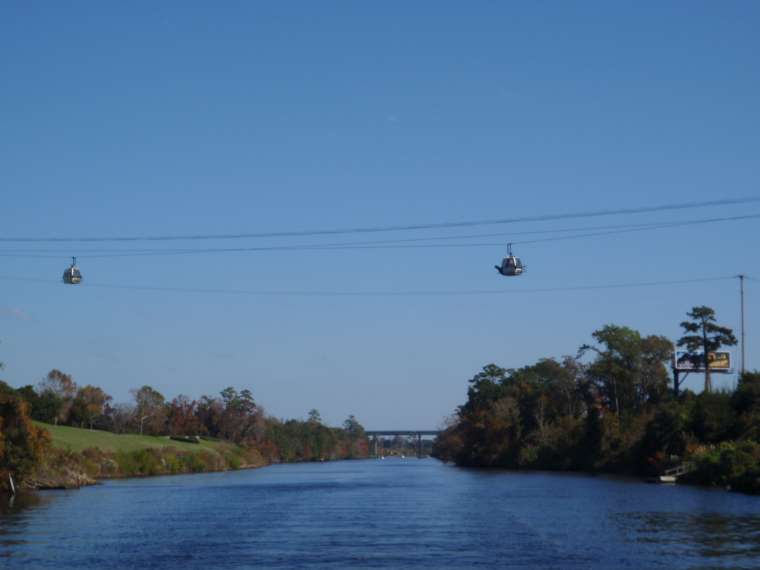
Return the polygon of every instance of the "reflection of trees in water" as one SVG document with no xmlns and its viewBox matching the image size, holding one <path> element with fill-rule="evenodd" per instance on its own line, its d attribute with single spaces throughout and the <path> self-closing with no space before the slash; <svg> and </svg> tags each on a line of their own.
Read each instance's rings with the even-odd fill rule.
<svg viewBox="0 0 760 570">
<path fill-rule="evenodd" d="M 52 501 L 52 497 L 34 493 L 20 493 L 15 496 L 0 495 L 0 559 L 10 557 L 11 554 L 6 547 L 24 544 L 29 541 L 16 538 L 26 533 L 28 521 L 23 515 L 24 511 L 37 508 L 44 507 Z"/>
<path fill-rule="evenodd" d="M 760 555 L 760 515 L 739 515 L 729 516 L 721 514 L 657 513 L 627 513 L 617 516 L 619 525 L 632 541 L 668 545 L 671 555 L 675 549 L 691 554 L 697 552 L 701 557 L 716 558 L 758 559 Z"/>
</svg>

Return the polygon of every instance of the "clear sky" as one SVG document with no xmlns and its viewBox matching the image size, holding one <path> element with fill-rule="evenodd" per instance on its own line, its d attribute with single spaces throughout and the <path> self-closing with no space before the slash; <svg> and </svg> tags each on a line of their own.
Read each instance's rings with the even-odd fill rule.
<svg viewBox="0 0 760 570">
<path fill-rule="evenodd" d="M 2 2 L 0 15 L 0 238 L 246 233 L 517 217 L 760 196 L 760 2 L 311 2 L 99 2 Z M 465 399 L 468 378 L 489 362 L 516 368 L 541 357 L 573 354 L 602 324 L 618 323 L 677 339 L 685 312 L 698 303 L 714 307 L 722 324 L 739 327 L 738 283 L 731 280 L 642 288 L 530 293 L 533 289 L 728 276 L 742 272 L 760 278 L 758 219 L 517 246 L 530 270 L 518 279 L 503 279 L 492 269 L 504 252 L 504 245 L 461 248 L 274 251 L 175 256 L 87 258 L 87 250 L 145 247 L 239 247 L 498 232 L 528 231 L 760 213 L 760 203 L 679 211 L 426 232 L 157 244 L 0 243 L 4 252 L 53 251 L 53 257 L 0 257 L 0 360 L 7 364 L 2 376 L 13 385 L 35 384 L 53 367 L 72 373 L 77 383 L 102 385 L 118 402 L 129 399 L 129 389 L 148 383 L 168 396 L 214 394 L 228 385 L 251 388 L 259 403 L 277 417 L 304 417 L 314 407 L 333 425 L 353 413 L 369 428 L 434 428 Z M 504 290 L 498 295 L 266 296 L 92 287 L 99 284 L 229 290 L 386 292 Z M 747 282 L 747 364 L 760 368 L 760 282 Z M 59 283 L 70 256 L 77 254 L 86 282 L 79 288 Z M 12 281 L 8 277 L 36 278 L 47 282 Z M 509 235 L 480 242 L 507 243 Z"/>
</svg>

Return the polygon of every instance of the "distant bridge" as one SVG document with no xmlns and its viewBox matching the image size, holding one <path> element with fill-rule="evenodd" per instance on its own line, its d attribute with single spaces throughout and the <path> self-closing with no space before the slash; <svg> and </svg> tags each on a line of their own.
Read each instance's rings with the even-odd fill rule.
<svg viewBox="0 0 760 570">
<path fill-rule="evenodd" d="M 365 430 L 365 434 L 371 439 L 373 456 L 378 457 L 378 441 L 380 437 L 387 436 L 409 436 L 417 438 L 417 452 L 418 458 L 422 458 L 422 436 L 438 436 L 441 432 L 441 430 Z"/>
</svg>

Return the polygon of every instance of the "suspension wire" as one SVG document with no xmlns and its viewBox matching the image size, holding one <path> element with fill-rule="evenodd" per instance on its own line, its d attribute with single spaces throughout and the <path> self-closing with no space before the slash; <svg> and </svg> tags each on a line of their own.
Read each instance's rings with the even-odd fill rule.
<svg viewBox="0 0 760 570">
<path fill-rule="evenodd" d="M 476 234 L 453 236 L 440 236 L 409 238 L 398 240 L 386 240 L 330 243 L 322 244 L 304 244 L 219 248 L 148 249 L 114 250 L 110 253 L 95 253 L 79 252 L 79 257 L 91 259 L 130 257 L 230 253 L 282 251 L 325 251 L 391 249 L 427 249 L 485 247 L 503 246 L 503 243 L 487 242 L 449 243 L 439 244 L 417 243 L 421 241 L 458 239 L 481 237 L 518 235 L 518 233 Z M 614 228 L 607 231 L 584 233 L 527 240 L 512 241 L 512 245 L 520 245 L 552 242 L 671 228 L 760 218 L 760 213 L 735 216 L 642 224 L 628 224 L 617 226 L 598 226 L 598 228 Z M 35 250 L 13 252 L 0 249 L 0 257 L 16 257 L 58 259 L 61 255 L 30 253 Z M 536 230 L 520 233 L 527 234 L 578 231 L 582 228 L 555 230 Z"/>
<path fill-rule="evenodd" d="M 503 237 L 508 236 L 581 232 L 590 231 L 635 228 L 647 228 L 674 225 L 682 222 L 675 221 L 640 224 L 622 224 L 568 228 L 561 228 L 534 230 L 526 230 L 514 232 L 504 232 L 468 234 L 457 234 L 377 240 L 369 240 L 333 243 L 312 244 L 302 245 L 295 247 L 358 245 L 408 243 L 460 239 L 471 239 L 487 237 Z M 178 251 L 185 252 L 197 250 L 188 248 L 174 249 L 158 249 L 154 248 L 128 249 L 121 248 L 117 249 L 76 250 L 84 254 L 137 253 L 149 253 L 165 251 L 169 252 Z M 0 250 L 0 253 L 17 254 L 35 253 L 40 254 L 58 254 L 60 250 L 42 249 L 32 249 L 10 250 Z M 689 221 L 696 223 L 742 219 L 747 216 L 734 216 L 730 217 L 694 220 Z M 70 246 L 66 243 L 66 251 L 70 251 Z M 202 250 L 202 252 L 209 251 L 217 251 L 217 249 Z"/>
<path fill-rule="evenodd" d="M 617 224 L 611 225 L 533 230 L 526 230 L 514 232 L 506 232 L 431 236 L 395 239 L 359 241 L 319 244 L 309 244 L 296 247 L 355 245 L 389 244 L 456 239 L 471 239 L 485 237 L 499 237 L 521 235 L 585 232 L 591 231 L 637 229 L 653 229 L 730 221 L 736 221 L 760 217 L 760 213 L 754 214 L 684 220 L 667 221 L 638 224 Z M 179 250 L 147 248 L 141 249 L 85 250 L 81 252 L 86 254 L 133 253 L 150 253 L 164 251 L 179 251 L 183 252 L 196 251 L 185 248 Z M 58 253 L 58 250 L 26 250 L 0 250 L 0 252 L 11 253 Z M 204 252 L 208 250 L 198 250 Z"/>
<path fill-rule="evenodd" d="M 370 297 L 375 296 L 388 297 L 411 296 L 465 296 L 552 293 L 633 288 L 691 284 L 732 280 L 737 277 L 731 276 L 698 277 L 685 279 L 572 286 L 525 289 L 484 289 L 462 290 L 422 290 L 348 291 L 290 290 L 255 290 L 171 287 L 127 285 L 100 283 L 85 283 L 75 286 L 79 288 L 88 289 L 92 288 L 118 290 L 181 293 L 265 296 L 341 297 Z M 0 280 L 60 286 L 59 282 L 48 279 L 6 276 L 0 276 Z"/>
<path fill-rule="evenodd" d="M 224 234 L 158 235 L 105 237 L 101 236 L 78 237 L 0 237 L 0 242 L 122 242 L 145 241 L 178 241 L 283 237 L 355 234 L 421 230 L 510 224 L 519 223 L 635 214 L 743 204 L 760 202 L 760 197 L 750 196 L 741 198 L 676 203 L 632 208 L 592 210 L 568 213 L 450 222 L 424 223 L 311 230 L 295 230 L 264 232 Z"/>
</svg>

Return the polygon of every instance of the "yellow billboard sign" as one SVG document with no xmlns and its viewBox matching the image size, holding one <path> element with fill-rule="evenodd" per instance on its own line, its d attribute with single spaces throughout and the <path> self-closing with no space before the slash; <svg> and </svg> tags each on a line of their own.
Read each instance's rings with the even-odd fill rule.
<svg viewBox="0 0 760 570">
<path fill-rule="evenodd" d="M 695 360 L 691 359 L 687 352 L 677 351 L 674 356 L 676 370 L 692 372 L 704 372 L 702 353 L 698 353 L 694 354 Z M 731 372 L 731 353 L 727 351 L 714 351 L 708 353 L 708 366 L 711 371 L 716 372 Z"/>
</svg>

